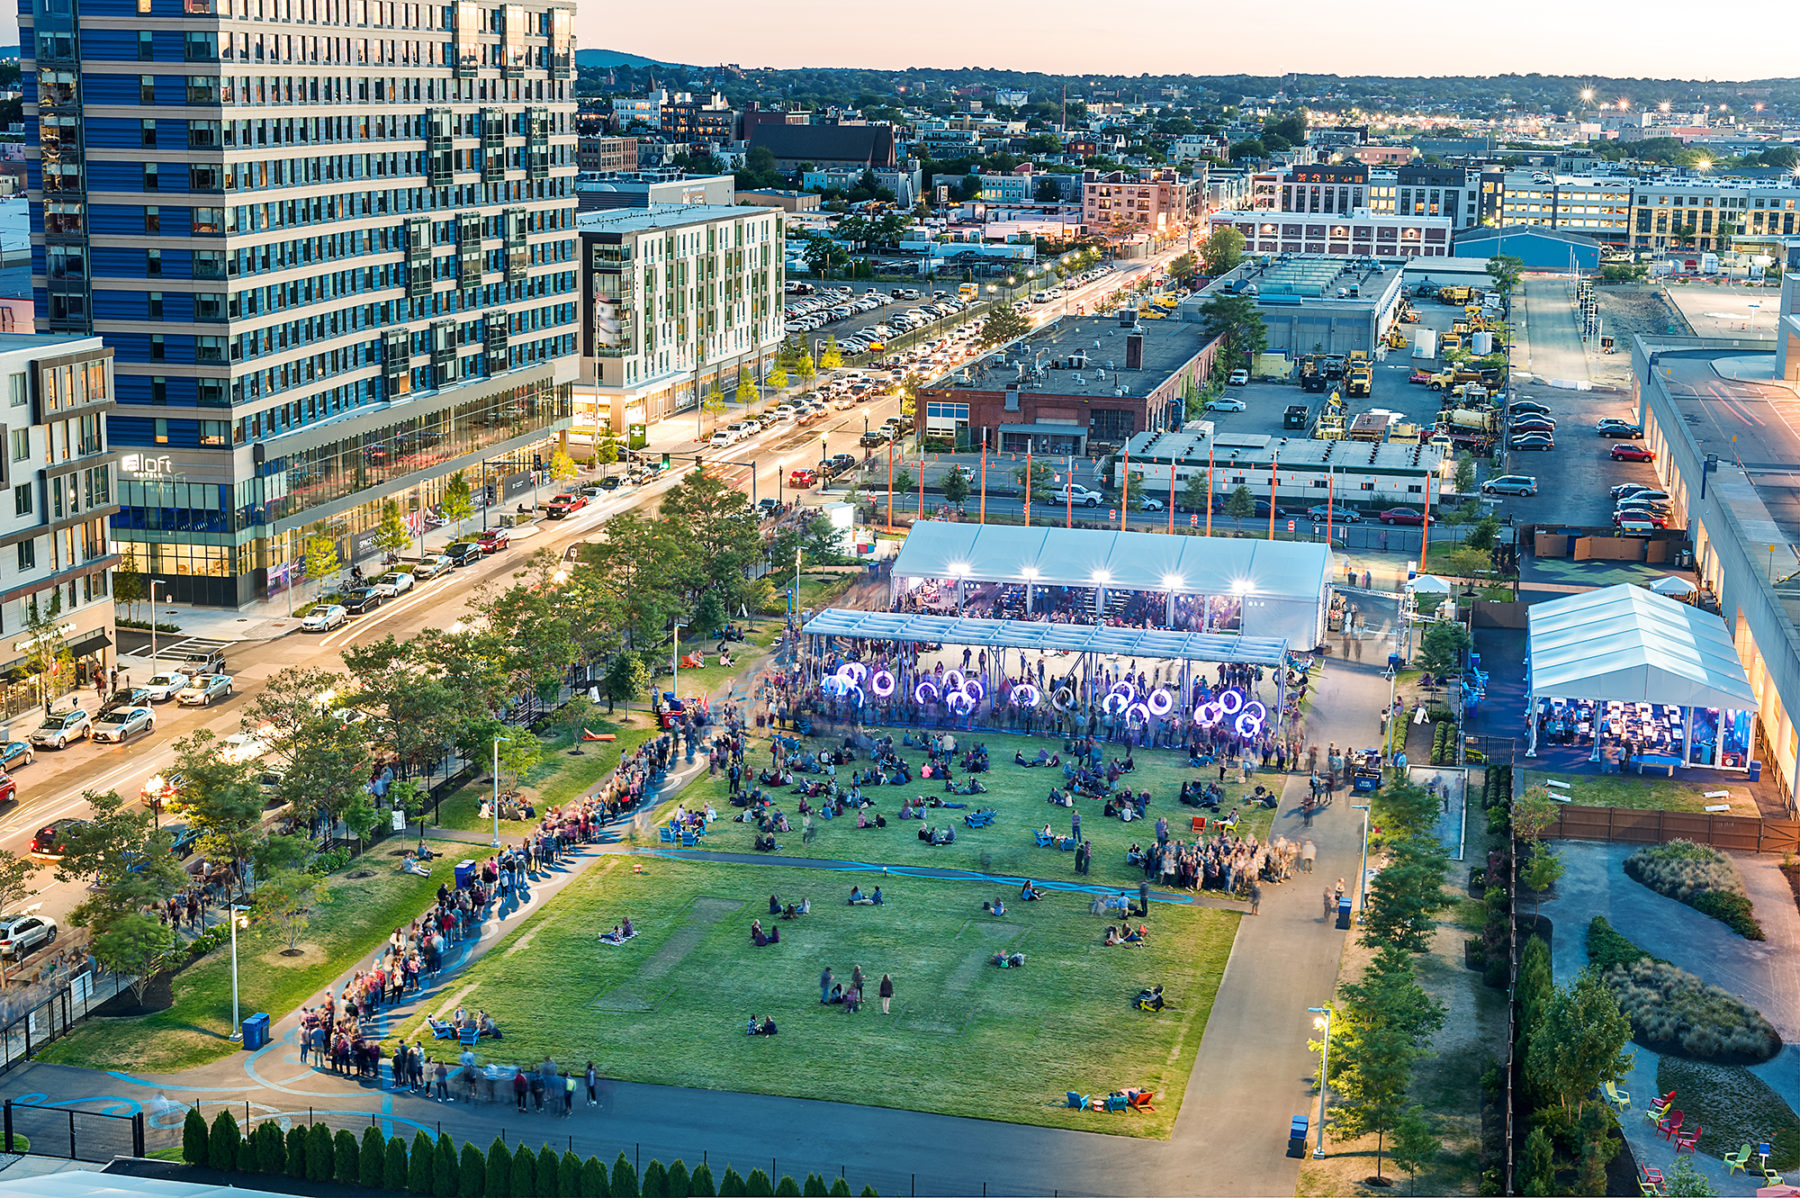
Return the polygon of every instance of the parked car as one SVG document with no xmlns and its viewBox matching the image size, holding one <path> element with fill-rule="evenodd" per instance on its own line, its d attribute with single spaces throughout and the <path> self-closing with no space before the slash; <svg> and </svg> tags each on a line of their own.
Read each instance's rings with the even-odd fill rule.
<svg viewBox="0 0 1800 1198">
<path fill-rule="evenodd" d="M 1555 424 L 1547 419 L 1538 417 L 1529 417 L 1516 420 L 1511 424 L 1511 431 L 1515 434 L 1538 433 L 1553 435 L 1555 431 Z"/>
<path fill-rule="evenodd" d="M 1481 492 L 1491 494 L 1505 494 L 1527 496 L 1537 494 L 1538 484 L 1535 476 L 1517 475 L 1503 475 L 1488 480 L 1481 485 Z"/>
<path fill-rule="evenodd" d="M 18 960 L 42 947 L 52 944 L 58 935 L 58 927 L 55 920 L 48 916 L 32 914 L 6 917 L 0 920 L 0 955 Z"/>
<path fill-rule="evenodd" d="M 397 598 L 400 593 L 413 585 L 410 574 L 398 573 L 389 573 L 378 577 L 369 582 L 368 586 L 385 600 Z M 399 582 L 399 578 L 408 579 L 404 585 Z"/>
<path fill-rule="evenodd" d="M 555 496 L 546 506 L 546 513 L 549 518 L 561 519 L 587 506 L 587 499 L 579 493 L 563 493 Z"/>
<path fill-rule="evenodd" d="M 378 591 L 371 587 L 363 587 L 352 590 L 343 597 L 341 604 L 351 614 L 364 614 L 380 606 L 384 598 Z"/>
<path fill-rule="evenodd" d="M 623 484 L 621 477 L 608 475 L 599 480 L 591 486 L 584 489 L 584 494 L 588 494 L 589 498 L 599 497 L 594 492 L 606 493 L 614 492 L 620 489 Z"/>
<path fill-rule="evenodd" d="M 1611 447 L 1609 455 L 1612 460 L 1619 461 L 1630 461 L 1647 462 L 1654 461 L 1656 456 L 1654 452 L 1638 445 L 1621 445 Z"/>
<path fill-rule="evenodd" d="M 148 706 L 150 698 L 147 688 L 141 687 L 119 688 L 112 692 L 96 714 L 97 716 L 119 708 Z"/>
<path fill-rule="evenodd" d="M 1531 400 L 1522 399 L 1514 401 L 1508 405 L 1509 412 L 1513 414 L 1532 414 L 1548 416 L 1551 410 L 1545 405 Z"/>
<path fill-rule="evenodd" d="M 1232 371 L 1228 378 L 1228 385 L 1236 386 L 1247 385 L 1249 381 L 1249 375 L 1247 370 L 1243 369 L 1238 369 Z"/>
<path fill-rule="evenodd" d="M 171 836 L 170 850 L 178 859 L 185 859 L 192 854 L 200 835 L 200 831 L 184 823 L 175 823 L 165 826 L 164 830 Z"/>
<path fill-rule="evenodd" d="M 171 699 L 191 681 L 190 677 L 182 672 L 173 671 L 153 674 L 144 687 L 149 693 L 150 700 L 154 702 L 163 702 Z"/>
<path fill-rule="evenodd" d="M 1616 485 L 1610 489 L 1610 494 L 1615 500 L 1629 495 L 1657 490 L 1653 485 L 1642 483 L 1624 483 Z"/>
<path fill-rule="evenodd" d="M 1165 500 L 1151 496 L 1144 496 L 1139 501 L 1139 510 L 1149 512 L 1158 512 L 1166 510 Z"/>
<path fill-rule="evenodd" d="M 789 472 L 787 479 L 787 486 L 804 489 L 814 486 L 818 480 L 817 472 L 809 468 L 795 468 Z"/>
<path fill-rule="evenodd" d="M 154 710 L 147 706 L 139 707 L 124 707 L 103 711 L 94 721 L 92 736 L 95 741 L 101 743 L 123 743 L 130 737 L 139 733 L 153 732 L 156 723 Z"/>
<path fill-rule="evenodd" d="M 510 533 L 504 529 L 490 529 L 485 531 L 476 538 L 476 543 L 483 554 L 492 554 L 508 547 L 510 543 Z"/>
<path fill-rule="evenodd" d="M 1378 518 L 1381 523 L 1389 525 L 1409 525 L 1416 526 L 1425 524 L 1425 518 L 1421 510 L 1404 507 L 1398 507 L 1382 511 L 1378 514 Z"/>
<path fill-rule="evenodd" d="M 780 510 L 782 505 L 774 497 L 763 497 L 757 503 L 756 510 L 760 518 L 766 519 L 772 517 Z"/>
<path fill-rule="evenodd" d="M 1322 521 L 1328 518 L 1339 523 L 1359 523 L 1362 515 L 1354 509 L 1340 504 L 1318 504 L 1307 509 L 1307 515 L 1313 519 Z"/>
<path fill-rule="evenodd" d="M 1547 434 L 1539 432 L 1527 432 L 1511 437 L 1510 446 L 1513 450 L 1547 451 L 1555 449 L 1555 443 L 1553 437 Z"/>
<path fill-rule="evenodd" d="M 233 681 L 229 675 L 219 674 L 209 674 L 196 679 L 176 695 L 178 703 L 183 706 L 210 706 L 213 701 L 228 697 L 232 694 Z"/>
<path fill-rule="evenodd" d="M 878 448 L 887 444 L 891 438 L 891 431 L 885 428 L 871 429 L 860 436 L 858 444 L 863 448 Z"/>
<path fill-rule="evenodd" d="M 0 804 L 17 802 L 17 783 L 10 775 L 0 772 Z"/>
<path fill-rule="evenodd" d="M 461 541 L 450 544 L 446 549 L 444 555 L 450 559 L 454 566 L 460 567 L 468 565 L 480 560 L 482 555 L 482 550 L 476 542 L 470 541 Z"/>
<path fill-rule="evenodd" d="M 1247 406 L 1241 399 L 1231 398 L 1227 398 L 1214 401 L 1207 405 L 1207 411 L 1242 412 L 1247 410 Z"/>
<path fill-rule="evenodd" d="M 1642 426 L 1622 421 L 1602 420 L 1597 426 L 1596 431 L 1599 436 L 1618 439 L 1641 439 L 1643 435 Z"/>
<path fill-rule="evenodd" d="M 22 763 L 28 765 L 35 761 L 35 750 L 28 742 L 20 740 L 10 740 L 0 745 L 0 770 L 10 771 Z"/>
<path fill-rule="evenodd" d="M 1096 507 L 1104 500 L 1104 496 L 1099 492 L 1077 484 L 1070 483 L 1056 490 L 1053 497 L 1058 502 L 1088 507 Z"/>
<path fill-rule="evenodd" d="M 1665 491 L 1639 484 L 1629 484 L 1619 488 L 1615 488 L 1613 497 L 1617 500 L 1631 499 L 1648 501 L 1666 504 L 1672 502 L 1672 496 Z"/>
<path fill-rule="evenodd" d="M 69 742 L 90 736 L 92 732 L 92 721 L 90 713 L 83 709 L 77 708 L 66 711 L 49 714 L 30 735 L 31 744 L 42 747 L 65 748 Z"/>
<path fill-rule="evenodd" d="M 1655 528 L 1667 528 L 1669 518 L 1667 514 L 1651 510 L 1625 510 L 1615 512 L 1613 519 L 1615 526 L 1622 527 L 1628 523 L 1646 523 Z"/>
<path fill-rule="evenodd" d="M 53 858 L 59 858 L 66 853 L 68 833 L 73 829 L 85 826 L 89 821 L 74 819 L 60 819 L 40 828 L 30 843 L 29 851 L 32 855 Z"/>
<path fill-rule="evenodd" d="M 454 562 L 446 555 L 438 554 L 425 557 L 414 563 L 411 576 L 417 581 L 424 581 L 454 569 Z"/>
</svg>

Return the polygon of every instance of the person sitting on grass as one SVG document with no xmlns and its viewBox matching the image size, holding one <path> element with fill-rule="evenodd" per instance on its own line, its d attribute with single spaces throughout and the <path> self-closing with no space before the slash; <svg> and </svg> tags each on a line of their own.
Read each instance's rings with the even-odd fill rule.
<svg viewBox="0 0 1800 1198">
<path fill-rule="evenodd" d="M 492 1038 L 497 1040 L 502 1038 L 502 1034 L 490 1015 L 484 1011 L 478 1016 L 478 1037 Z"/>
<path fill-rule="evenodd" d="M 1123 938 L 1124 943 L 1140 945 L 1145 942 L 1147 934 L 1147 926 L 1141 924 L 1134 930 L 1128 928 Z"/>
<path fill-rule="evenodd" d="M 1121 944 L 1123 940 L 1116 925 L 1109 925 L 1103 939 L 1103 944 L 1109 947 Z"/>
<path fill-rule="evenodd" d="M 430 870 L 422 865 L 414 853 L 409 851 L 405 854 L 401 868 L 403 872 L 420 876 L 429 876 Z"/>
<path fill-rule="evenodd" d="M 832 987 L 831 992 L 826 1001 L 827 1005 L 836 1005 L 841 1004 L 845 1001 L 844 992 L 844 986 L 840 983 L 834 983 Z"/>
<path fill-rule="evenodd" d="M 862 993 L 860 986 L 853 983 L 851 987 L 845 991 L 843 1000 L 845 1013 L 857 1013 L 860 1007 Z"/>
<path fill-rule="evenodd" d="M 768 902 L 769 910 L 769 914 L 774 915 L 780 914 L 782 910 L 782 903 L 777 894 L 770 894 Z"/>
<path fill-rule="evenodd" d="M 1021 901 L 1037 901 L 1043 897 L 1043 892 L 1035 888 L 1031 880 L 1026 878 L 1021 888 L 1020 895 Z"/>
<path fill-rule="evenodd" d="M 996 917 L 1001 917 L 1005 915 L 1004 901 L 998 898 L 992 901 L 983 901 L 983 910 Z"/>
<path fill-rule="evenodd" d="M 875 900 L 862 892 L 859 886 L 853 886 L 848 901 L 849 905 L 874 905 Z"/>
<path fill-rule="evenodd" d="M 1025 963 L 1025 954 L 1021 952 L 1015 952 L 1011 954 L 1000 952 L 990 958 L 991 963 L 1000 968 L 1021 968 Z"/>
<path fill-rule="evenodd" d="M 880 886 L 877 886 L 870 895 L 869 900 L 870 905 L 884 905 L 884 900 Z"/>
<path fill-rule="evenodd" d="M 753 921 L 751 932 L 751 939 L 753 946 L 758 947 L 779 943 L 779 929 L 770 929 L 766 934 L 762 927 L 761 919 Z"/>
<path fill-rule="evenodd" d="M 778 846 L 773 833 L 767 832 L 759 832 L 754 839 L 754 847 L 757 851 L 770 852 L 776 850 Z"/>
</svg>

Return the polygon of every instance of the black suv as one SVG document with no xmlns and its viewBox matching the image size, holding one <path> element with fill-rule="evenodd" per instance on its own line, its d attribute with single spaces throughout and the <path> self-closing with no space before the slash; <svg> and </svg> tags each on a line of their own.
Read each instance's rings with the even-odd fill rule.
<svg viewBox="0 0 1800 1198">
<path fill-rule="evenodd" d="M 363 614 L 380 606 L 383 597 L 371 587 L 363 587 L 351 591 L 342 598 L 341 603 L 350 613 Z"/>
<path fill-rule="evenodd" d="M 468 565 L 481 560 L 483 555 L 480 547 L 477 543 L 470 541 L 458 541 L 447 547 L 443 552 L 458 567 Z"/>
</svg>

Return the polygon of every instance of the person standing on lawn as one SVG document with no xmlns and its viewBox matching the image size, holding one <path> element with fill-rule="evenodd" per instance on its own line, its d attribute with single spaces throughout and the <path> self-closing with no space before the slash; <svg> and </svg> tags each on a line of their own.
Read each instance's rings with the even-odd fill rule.
<svg viewBox="0 0 1800 1198">
<path fill-rule="evenodd" d="M 879 994 L 884 1015 L 891 1013 L 890 1006 L 894 991 L 894 987 L 890 975 L 884 974 L 879 984 Z"/>
<path fill-rule="evenodd" d="M 832 969 L 828 966 L 822 972 L 819 979 L 821 1005 L 829 1002 L 831 990 L 834 980 Z"/>
</svg>

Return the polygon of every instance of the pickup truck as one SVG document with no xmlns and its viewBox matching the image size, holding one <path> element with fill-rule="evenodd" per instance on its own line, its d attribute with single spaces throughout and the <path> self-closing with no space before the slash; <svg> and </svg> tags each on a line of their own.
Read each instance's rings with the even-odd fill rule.
<svg viewBox="0 0 1800 1198">
<path fill-rule="evenodd" d="M 1087 507 L 1096 507 L 1105 499 L 1101 493 L 1077 484 L 1068 484 L 1054 491 L 1054 500 Z"/>
</svg>

